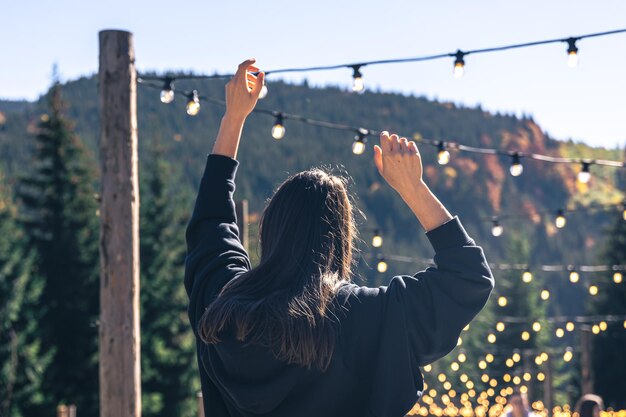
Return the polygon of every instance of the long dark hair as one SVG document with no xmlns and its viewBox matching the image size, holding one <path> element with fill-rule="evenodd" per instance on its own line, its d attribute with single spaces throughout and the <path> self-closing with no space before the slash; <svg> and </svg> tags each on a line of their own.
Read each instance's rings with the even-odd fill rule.
<svg viewBox="0 0 626 417">
<path fill-rule="evenodd" d="M 292 175 L 279 186 L 262 214 L 259 231 L 261 254 L 259 265 L 227 283 L 216 298 L 206 309 L 199 323 L 199 335 L 205 343 L 214 344 L 220 342 L 219 332 L 234 324 L 237 340 L 269 347 L 278 359 L 325 371 L 330 363 L 334 349 L 336 333 L 333 304 L 339 286 L 352 280 L 352 271 L 355 261 L 353 254 L 358 235 L 354 215 L 355 207 L 347 190 L 349 178 L 332 174 L 321 168 L 312 169 Z"/>
</svg>

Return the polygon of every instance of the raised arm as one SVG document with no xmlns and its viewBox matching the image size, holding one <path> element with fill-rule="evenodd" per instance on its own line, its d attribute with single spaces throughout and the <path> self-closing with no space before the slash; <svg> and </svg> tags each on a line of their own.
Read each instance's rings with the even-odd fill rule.
<svg viewBox="0 0 626 417">
<path fill-rule="evenodd" d="M 252 111 L 256 104 L 264 82 L 264 72 L 259 72 L 257 77 L 251 73 L 260 70 L 254 65 L 255 59 L 249 59 L 240 64 L 237 71 L 231 80 L 226 84 L 226 111 L 221 123 L 219 131 L 213 148 L 212 153 L 226 156 L 236 159 L 242 129 L 247 117 Z"/>
<path fill-rule="evenodd" d="M 482 250 L 466 232 L 458 218 L 452 216 L 428 188 L 422 179 L 422 167 L 420 155 L 414 142 L 383 132 L 381 136 L 381 146 L 375 146 L 375 162 L 379 171 L 391 186 L 398 191 L 423 226 L 435 252 L 434 261 L 436 265 L 413 275 L 398 275 L 393 277 L 388 286 L 373 288 L 353 284 L 348 287 L 348 311 L 342 337 L 346 353 L 345 362 L 361 380 L 371 381 L 371 393 L 368 407 L 371 415 L 404 415 L 420 397 L 423 383 L 420 367 L 446 355 L 455 347 L 461 331 L 485 305 L 494 286 L 493 277 Z"/>
<path fill-rule="evenodd" d="M 256 104 L 264 76 L 261 72 L 258 78 L 249 72 L 259 70 L 251 64 L 255 60 L 247 60 L 240 65 L 235 75 L 226 86 L 226 95 L 227 109 L 211 154 L 207 156 L 206 166 L 200 184 L 193 212 L 186 230 L 187 253 L 185 263 L 185 271 L 184 284 L 190 300 L 188 311 L 190 321 L 195 333 L 198 319 L 228 281 L 251 268 L 248 255 L 241 243 L 236 222 L 235 204 L 233 198 L 235 187 L 235 176 L 239 162 L 235 159 L 244 122 Z"/>
</svg>

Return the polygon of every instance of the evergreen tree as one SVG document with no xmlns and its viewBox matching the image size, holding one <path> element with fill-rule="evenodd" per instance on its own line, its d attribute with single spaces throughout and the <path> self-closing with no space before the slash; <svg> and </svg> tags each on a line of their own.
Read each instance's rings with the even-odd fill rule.
<svg viewBox="0 0 626 417">
<path fill-rule="evenodd" d="M 183 199 L 180 192 L 176 193 L 169 187 L 172 169 L 164 160 L 161 149 L 156 144 L 152 151 L 152 157 L 147 165 L 146 176 L 142 182 L 140 254 L 141 258 L 141 288 L 142 400 L 144 416 L 195 416 L 197 408 L 196 392 L 200 389 L 197 374 L 195 354 L 195 339 L 187 318 L 187 298 L 182 281 L 185 254 L 184 233 L 187 218 L 183 218 Z"/>
<path fill-rule="evenodd" d="M 47 359 L 38 356 L 41 342 L 38 337 L 37 328 L 40 317 L 37 303 L 41 290 L 41 281 L 35 278 L 33 264 L 33 255 L 27 251 L 24 235 L 17 223 L 16 208 L 0 182 L 0 416 L 22 416 L 44 411 L 39 407 L 41 399 L 41 384 L 40 371 Z"/>
<path fill-rule="evenodd" d="M 97 211 L 93 185 L 95 176 L 89 167 L 93 165 L 87 157 L 79 138 L 72 132 L 73 127 L 64 117 L 59 85 L 57 81 L 48 93 L 49 115 L 41 116 L 36 137 L 36 154 L 32 172 L 20 182 L 19 195 L 23 203 L 23 223 L 30 247 L 36 255 L 35 263 L 43 284 L 39 307 L 41 314 L 37 326 L 41 342 L 41 355 L 51 355 L 51 362 L 43 369 L 41 392 L 49 414 L 59 403 L 76 404 L 81 416 L 98 416 L 98 334 L 96 323 L 99 312 L 98 235 Z"/>
<path fill-rule="evenodd" d="M 626 355 L 626 320 L 617 322 L 608 322 L 607 330 L 597 335 L 593 335 L 593 370 L 595 377 L 594 383 L 597 394 L 603 397 L 606 406 L 610 406 L 616 409 L 624 409 L 626 405 L 626 377 Z M 617 283 L 610 281 L 610 288 L 599 293 L 597 302 L 592 306 L 596 314 L 626 315 L 626 286 L 623 282 Z M 612 265 L 626 265 L 626 219 L 622 219 L 621 212 L 611 230 L 603 258 L 606 263 Z M 622 271 L 622 276 L 626 275 L 626 271 Z"/>
</svg>

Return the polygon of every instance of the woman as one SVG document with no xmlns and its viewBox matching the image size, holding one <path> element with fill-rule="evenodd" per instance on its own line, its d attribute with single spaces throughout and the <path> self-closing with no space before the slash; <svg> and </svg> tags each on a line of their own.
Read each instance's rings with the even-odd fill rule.
<svg viewBox="0 0 626 417">
<path fill-rule="evenodd" d="M 456 346 L 460 332 L 484 306 L 495 284 L 481 248 L 468 236 L 458 219 L 452 216 L 423 182 L 421 157 L 415 143 L 383 131 L 374 150 L 374 160 L 380 174 L 398 192 L 421 223 L 435 251 L 435 266 L 413 275 L 394 276 L 387 287 L 370 288 L 351 283 L 352 254 L 356 233 L 352 210 L 344 179 L 316 169 L 294 174 L 278 188 L 263 214 L 260 227 L 261 261 L 254 270 L 240 242 L 233 199 L 239 140 L 245 120 L 256 104 L 264 79 L 252 59 L 244 61 L 226 87 L 226 110 L 213 149 L 208 158 L 191 219 L 185 232 L 188 246 L 184 284 L 190 299 L 189 318 L 196 337 L 205 416 L 403 416 L 416 403 L 424 387 L 420 367 L 443 357 Z"/>
</svg>

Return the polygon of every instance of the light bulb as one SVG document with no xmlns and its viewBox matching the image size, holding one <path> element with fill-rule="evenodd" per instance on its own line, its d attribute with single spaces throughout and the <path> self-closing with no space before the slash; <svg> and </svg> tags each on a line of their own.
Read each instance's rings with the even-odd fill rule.
<svg viewBox="0 0 626 417">
<path fill-rule="evenodd" d="M 545 301 L 549 299 L 550 295 L 550 291 L 546 289 L 543 289 L 540 294 L 540 298 Z"/>
<path fill-rule="evenodd" d="M 502 296 L 501 295 L 498 299 L 498 305 L 501 307 L 505 307 L 508 303 L 508 301 L 506 297 Z"/>
<path fill-rule="evenodd" d="M 589 288 L 589 294 L 593 296 L 596 296 L 598 293 L 598 287 L 595 285 L 591 285 Z"/>
<path fill-rule="evenodd" d="M 571 272 L 570 270 L 569 278 L 570 282 L 575 283 L 577 283 L 578 282 L 580 277 L 578 272 L 574 270 L 572 270 Z"/>
<path fill-rule="evenodd" d="M 377 228 L 374 232 L 374 235 L 372 239 L 372 246 L 375 247 L 381 247 L 382 245 L 382 237 L 380 234 L 378 229 Z"/>
<path fill-rule="evenodd" d="M 193 90 L 191 94 L 188 97 L 188 101 L 186 105 L 186 111 L 188 115 L 193 116 L 197 115 L 200 109 L 200 103 L 198 95 L 197 90 Z"/>
<path fill-rule="evenodd" d="M 532 327 L 533 331 L 538 332 L 540 331 L 542 326 L 541 325 L 539 322 L 534 322 L 532 325 Z"/>
<path fill-rule="evenodd" d="M 567 52 L 568 54 L 568 66 L 573 68 L 577 66 L 578 62 L 578 49 L 576 45 L 576 39 L 574 38 L 569 38 L 568 40 L 567 38 L 568 46 Z"/>
<path fill-rule="evenodd" d="M 527 331 L 523 331 L 521 335 L 522 340 L 524 341 L 528 341 L 530 338 L 530 333 Z"/>
<path fill-rule="evenodd" d="M 464 55 L 465 55 L 462 51 L 458 50 L 455 55 L 456 58 L 455 58 L 453 74 L 455 78 L 459 78 L 463 76 L 464 74 L 464 66 L 465 64 L 464 59 Z"/>
<path fill-rule="evenodd" d="M 360 127 L 357 131 L 357 135 L 355 136 L 355 140 L 352 145 L 352 152 L 356 155 L 360 155 L 364 153 L 365 149 L 365 144 L 367 140 L 367 135 L 369 132 L 368 130 Z"/>
<path fill-rule="evenodd" d="M 259 99 L 263 99 L 267 97 L 268 93 L 268 89 L 265 83 L 264 81 L 264 83 L 259 94 Z"/>
<path fill-rule="evenodd" d="M 503 231 L 503 227 L 501 226 L 497 220 L 493 220 L 492 231 L 491 229 L 492 234 L 494 237 L 498 237 L 502 235 Z"/>
<path fill-rule="evenodd" d="M 575 328 L 575 326 L 574 322 L 570 322 L 572 321 L 566 323 L 566 329 L 568 332 L 572 332 Z"/>
<path fill-rule="evenodd" d="M 383 273 L 387 271 L 388 266 L 384 258 L 380 258 L 377 264 L 377 271 L 381 273 Z"/>
<path fill-rule="evenodd" d="M 353 92 L 361 93 L 365 90 L 364 81 L 363 83 L 362 75 L 360 71 L 360 65 L 356 65 L 352 67 L 353 69 L 353 84 L 352 88 Z"/>
<path fill-rule="evenodd" d="M 279 140 L 283 138 L 285 134 L 285 130 L 283 117 L 282 113 L 280 113 L 276 115 L 276 117 L 275 122 L 272 128 L 271 133 L 273 138 L 277 140 Z"/>
<path fill-rule="evenodd" d="M 564 354 L 563 358 L 565 362 L 570 362 L 573 357 L 573 353 L 571 348 L 569 346 Z"/>
<path fill-rule="evenodd" d="M 589 182 L 591 175 L 589 170 L 590 164 L 589 162 L 582 162 L 581 172 L 580 170 L 577 176 L 578 183 L 579 182 L 585 184 Z"/>
<path fill-rule="evenodd" d="M 529 283 L 532 281 L 533 277 L 531 272 L 528 269 L 523 272 L 522 277 L 523 282 L 528 283 Z"/>
<path fill-rule="evenodd" d="M 563 210 L 558 209 L 557 214 L 555 220 L 555 224 L 557 228 L 563 228 L 566 224 L 566 218 L 565 218 Z"/>
<path fill-rule="evenodd" d="M 496 325 L 496 330 L 499 332 L 503 332 L 505 329 L 505 324 L 502 322 L 498 322 Z"/>
<path fill-rule="evenodd" d="M 438 153 L 437 154 L 437 160 L 440 165 L 445 165 L 449 163 L 450 159 L 450 154 L 448 150 L 446 149 L 445 142 L 441 141 L 438 141 L 437 144 Z"/>
<path fill-rule="evenodd" d="M 511 175 L 516 177 L 521 175 L 523 172 L 523 166 L 521 163 L 520 158 L 518 153 L 516 153 L 512 155 L 512 161 L 510 167 L 510 171 Z"/>
<path fill-rule="evenodd" d="M 561 338 L 563 337 L 565 332 L 564 331 L 562 328 L 557 328 L 555 332 L 557 338 Z"/>
<path fill-rule="evenodd" d="M 175 96 L 173 86 L 173 80 L 169 77 L 165 79 L 163 89 L 161 90 L 160 97 L 161 102 L 167 104 L 171 103 L 174 99 Z"/>
<path fill-rule="evenodd" d="M 613 273 L 613 281 L 617 284 L 623 283 L 622 282 L 623 278 L 623 274 L 621 272 L 617 271 Z"/>
</svg>

